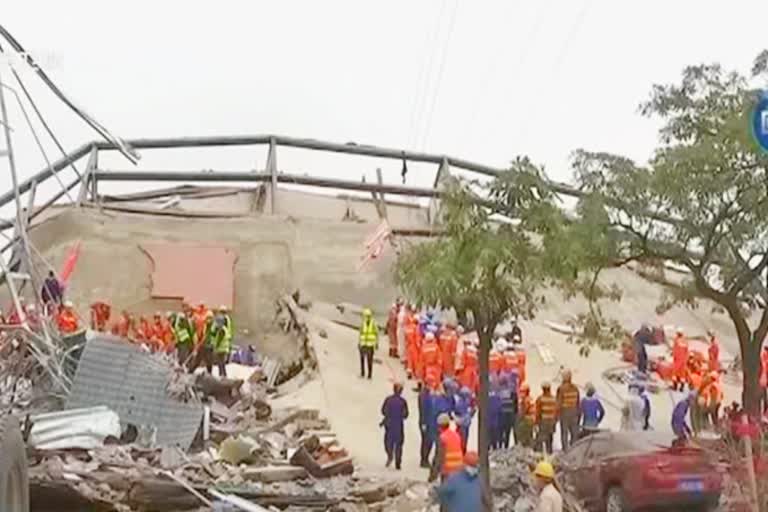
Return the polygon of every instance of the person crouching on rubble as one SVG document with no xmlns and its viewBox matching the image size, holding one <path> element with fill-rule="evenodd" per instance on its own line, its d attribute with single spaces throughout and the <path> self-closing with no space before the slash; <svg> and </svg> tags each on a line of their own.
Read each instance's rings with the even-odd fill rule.
<svg viewBox="0 0 768 512">
<path fill-rule="evenodd" d="M 379 425 L 384 427 L 384 445 L 387 458 L 385 466 L 390 467 L 394 459 L 396 470 L 400 470 L 402 463 L 402 455 L 404 440 L 404 422 L 408 418 L 409 414 L 408 406 L 406 400 L 401 396 L 403 391 L 403 385 L 396 381 L 393 386 L 393 394 L 387 397 L 382 404 L 381 412 L 383 417 Z"/>
<path fill-rule="evenodd" d="M 586 383 L 586 395 L 581 401 L 580 406 L 581 424 L 580 439 L 596 432 L 605 416 L 605 410 L 599 398 L 595 395 L 596 391 L 593 383 Z"/>
<path fill-rule="evenodd" d="M 535 512 L 563 512 L 563 500 L 561 495 L 555 485 L 555 473 L 552 465 L 548 460 L 543 460 L 537 464 L 534 473 L 534 484 L 539 492 L 539 501 Z"/>
<path fill-rule="evenodd" d="M 479 512 L 483 510 L 482 489 L 481 481 L 478 477 L 478 464 L 479 458 L 477 452 L 471 451 L 464 455 L 464 469 L 457 472 L 444 481 L 434 492 L 434 498 L 440 505 L 441 511 L 452 512 Z"/>
</svg>

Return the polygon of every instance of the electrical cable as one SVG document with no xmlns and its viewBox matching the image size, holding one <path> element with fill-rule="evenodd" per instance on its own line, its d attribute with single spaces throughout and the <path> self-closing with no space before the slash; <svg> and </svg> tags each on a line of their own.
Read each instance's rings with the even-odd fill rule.
<svg viewBox="0 0 768 512">
<path fill-rule="evenodd" d="M 594 0 L 584 0 L 582 7 L 571 26 L 571 29 L 564 40 L 559 53 L 553 65 L 548 84 L 557 77 L 560 68 L 570 47 L 570 43 L 577 34 Z M 531 121 L 531 117 L 534 113 L 533 106 L 539 104 L 537 100 L 526 101 L 526 112 L 523 117 L 523 122 L 519 124 L 518 131 L 517 140 L 521 139 Z M 540 92 L 542 88 L 537 89 Z"/>
<path fill-rule="evenodd" d="M 42 154 L 48 168 L 52 168 L 52 164 L 38 136 L 23 104 L 17 92 L 12 88 L 4 83 L 0 82 L 0 87 L 4 87 L 12 93 L 16 99 L 25 120 L 39 149 Z M 66 186 L 63 182 L 58 172 L 52 173 L 64 192 L 70 200 L 74 203 L 74 200 Z"/>
<path fill-rule="evenodd" d="M 467 137 L 470 144 L 473 140 L 473 136 L 475 129 L 479 112 L 479 104 L 478 99 L 484 97 L 497 70 L 501 62 L 503 53 L 500 51 L 491 66 L 489 66 L 485 74 L 486 78 L 482 83 L 481 90 L 477 90 L 474 99 L 471 113 L 466 124 L 467 130 L 465 137 Z M 524 44 L 518 56 L 517 62 L 511 69 L 519 71 L 527 59 L 531 48 L 531 43 L 537 36 L 548 10 L 548 5 L 540 5 L 537 17 L 531 26 L 525 39 Z M 549 4 L 550 0 L 544 0 L 545 4 Z"/>
<path fill-rule="evenodd" d="M 426 102 L 426 98 L 429 87 L 433 64 L 437 46 L 437 42 L 440 31 L 440 26 L 444 13 L 447 0 L 443 0 L 440 5 L 440 8 L 435 25 L 427 44 L 427 51 L 425 54 L 426 64 L 422 64 L 420 76 L 418 82 L 414 103 L 411 114 L 411 124 L 409 130 L 409 147 L 414 149 L 418 141 L 419 127 Z"/>
<path fill-rule="evenodd" d="M 458 10 L 459 0 L 455 0 L 449 24 L 448 31 L 443 47 L 437 78 L 436 86 L 432 95 L 432 99 L 428 116 L 425 132 L 420 145 L 422 152 L 425 148 L 431 132 L 433 117 L 439 94 L 447 55 L 455 24 L 456 14 Z"/>
<path fill-rule="evenodd" d="M 11 66 L 11 71 L 25 96 L 31 105 L 42 125 L 64 157 L 68 156 L 62 145 L 57 138 L 44 118 L 20 77 L 15 69 Z M 79 179 L 83 177 L 78 170 L 73 161 L 69 164 Z"/>
<path fill-rule="evenodd" d="M 0 34 L 34 71 L 56 96 L 102 137 L 113 145 L 130 161 L 135 164 L 140 157 L 130 146 L 121 139 L 110 134 L 108 130 L 97 121 L 72 102 L 56 85 L 25 50 L 17 40 L 0 24 Z M 0 47 L 0 53 L 5 51 Z"/>
</svg>

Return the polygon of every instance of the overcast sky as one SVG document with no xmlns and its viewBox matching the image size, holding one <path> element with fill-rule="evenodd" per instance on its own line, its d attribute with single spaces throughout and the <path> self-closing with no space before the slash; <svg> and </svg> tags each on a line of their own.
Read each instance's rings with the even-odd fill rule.
<svg viewBox="0 0 768 512">
<path fill-rule="evenodd" d="M 31 52 L 65 92 L 116 134 L 125 137 L 262 134 L 272 133 L 444 153 L 502 167 L 517 154 L 526 154 L 545 166 L 552 179 L 569 180 L 568 155 L 577 148 L 610 151 L 645 161 L 656 144 L 656 124 L 637 115 L 637 104 L 647 97 L 652 84 L 677 80 L 684 65 L 712 62 L 747 72 L 757 52 L 767 45 L 768 1 L 647 0 L 642 2 L 598 0 L 480 1 L 435 0 L 371 2 L 358 1 L 226 1 L 134 0 L 128 2 L 4 0 L 1 23 Z M 240 150 L 155 153 L 144 152 L 142 168 L 245 170 L 265 166 L 266 150 L 249 148 Z M 303 151 L 280 151 L 278 160 L 281 170 L 357 179 L 383 165 L 388 182 L 398 180 L 399 163 L 324 155 Z M 34 77 L 25 72 L 26 82 L 68 151 L 97 136 L 57 102 Z M 22 179 L 45 165 L 14 104 L 11 119 Z M 408 184 L 431 185 L 434 167 L 413 167 Z M 108 158 L 103 165 L 127 170 L 128 161 Z M 0 185 L 6 189 L 10 182 L 4 170 Z M 0 78 L 9 79 L 6 67 L 0 64 Z M 45 142 L 51 156 L 58 157 L 51 144 Z"/>
</svg>

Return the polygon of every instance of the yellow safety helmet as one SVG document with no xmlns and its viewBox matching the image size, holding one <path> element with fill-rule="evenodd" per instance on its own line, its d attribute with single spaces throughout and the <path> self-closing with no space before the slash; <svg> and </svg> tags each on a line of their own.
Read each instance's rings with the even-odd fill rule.
<svg viewBox="0 0 768 512">
<path fill-rule="evenodd" d="M 546 460 L 541 460 L 537 465 L 534 471 L 534 475 L 544 479 L 553 480 L 555 476 L 554 468 L 550 462 Z"/>
<path fill-rule="evenodd" d="M 362 312 L 362 315 L 366 317 L 371 316 L 372 316 L 372 310 L 368 308 L 364 308 Z"/>
</svg>

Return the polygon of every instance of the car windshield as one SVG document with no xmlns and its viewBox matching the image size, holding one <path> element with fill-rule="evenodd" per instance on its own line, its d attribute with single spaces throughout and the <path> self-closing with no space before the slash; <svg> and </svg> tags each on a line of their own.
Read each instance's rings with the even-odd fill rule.
<svg viewBox="0 0 768 512">
<path fill-rule="evenodd" d="M 629 433 L 619 432 L 612 436 L 610 443 L 615 446 L 615 451 L 627 451 L 650 452 L 671 447 L 675 438 L 673 434 L 668 434 L 660 432 L 633 432 Z"/>
</svg>

